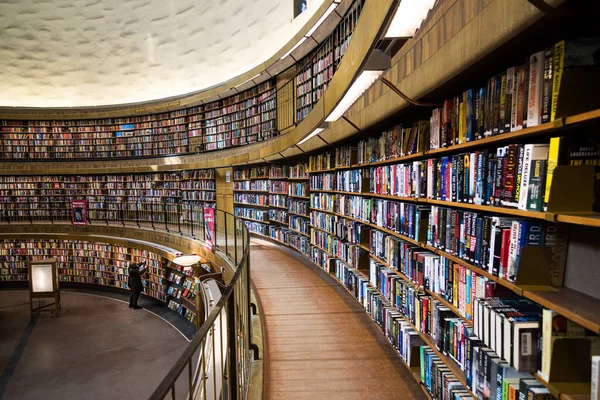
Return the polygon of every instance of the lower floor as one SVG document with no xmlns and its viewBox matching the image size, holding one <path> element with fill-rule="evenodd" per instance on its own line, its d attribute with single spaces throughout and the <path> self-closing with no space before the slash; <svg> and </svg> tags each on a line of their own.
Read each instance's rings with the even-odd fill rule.
<svg viewBox="0 0 600 400">
<path fill-rule="evenodd" d="M 62 309 L 58 319 L 46 313 L 32 319 L 29 310 L 29 292 L 25 290 L 1 290 L 0 295 L 0 391 L 0 398 L 4 400 L 65 399 L 147 399 L 181 354 L 189 342 L 187 338 L 169 322 L 149 310 L 153 305 L 143 298 L 139 303 L 146 308 L 135 310 L 128 308 L 126 295 L 117 296 L 61 291 Z"/>
</svg>

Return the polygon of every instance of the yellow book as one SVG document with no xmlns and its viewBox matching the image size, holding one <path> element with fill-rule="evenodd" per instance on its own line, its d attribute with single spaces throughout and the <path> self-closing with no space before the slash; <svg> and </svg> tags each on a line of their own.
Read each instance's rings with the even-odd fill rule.
<svg viewBox="0 0 600 400">
<path fill-rule="evenodd" d="M 551 121 L 554 121 L 556 113 L 557 108 L 560 85 L 561 83 L 564 65 L 564 58 L 565 42 L 561 41 L 554 46 L 553 65 L 553 79 L 552 92 Z"/>
<path fill-rule="evenodd" d="M 558 164 L 561 137 L 553 137 L 550 141 L 550 145 L 548 157 L 547 170 L 546 185 L 545 190 L 544 203 L 547 204 L 549 200 L 550 193 L 553 174 L 554 170 Z"/>
</svg>

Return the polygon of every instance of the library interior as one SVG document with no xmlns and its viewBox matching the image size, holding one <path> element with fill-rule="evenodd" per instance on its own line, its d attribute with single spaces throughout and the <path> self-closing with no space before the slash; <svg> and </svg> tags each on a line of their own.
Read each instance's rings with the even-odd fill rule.
<svg viewBox="0 0 600 400">
<path fill-rule="evenodd" d="M 161 399 L 285 400 L 289 399 L 492 400 L 600 400 L 600 33 L 594 0 L 131 0 L 125 1 L 1 0 L 0 11 L 0 399 Z"/>
</svg>

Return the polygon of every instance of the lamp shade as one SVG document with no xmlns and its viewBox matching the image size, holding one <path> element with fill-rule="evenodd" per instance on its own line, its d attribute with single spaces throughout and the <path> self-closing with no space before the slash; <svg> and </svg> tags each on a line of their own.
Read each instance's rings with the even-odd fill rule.
<svg viewBox="0 0 600 400">
<path fill-rule="evenodd" d="M 193 254 L 189 254 L 187 255 L 181 255 L 173 259 L 173 263 L 184 267 L 188 267 L 193 266 L 193 265 L 198 263 L 201 259 L 201 257 L 197 255 Z"/>
</svg>

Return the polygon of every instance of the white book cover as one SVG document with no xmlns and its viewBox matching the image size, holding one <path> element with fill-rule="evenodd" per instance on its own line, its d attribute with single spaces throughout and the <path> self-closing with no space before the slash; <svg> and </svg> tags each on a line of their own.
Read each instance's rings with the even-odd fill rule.
<svg viewBox="0 0 600 400">
<path fill-rule="evenodd" d="M 541 120 L 541 109 L 543 84 L 544 64 L 544 51 L 540 51 L 530 56 L 529 81 L 529 91 L 527 113 L 527 127 L 530 127 L 539 125 Z"/>
<path fill-rule="evenodd" d="M 429 159 L 427 162 L 427 198 L 432 199 L 433 197 L 433 159 Z"/>
<path fill-rule="evenodd" d="M 519 160 L 522 162 L 522 167 L 521 182 L 519 182 L 520 186 L 519 201 L 518 208 L 522 210 L 526 210 L 527 208 L 528 189 L 532 154 L 535 144 L 527 144 L 524 148 L 524 153 L 523 160 Z"/>
<path fill-rule="evenodd" d="M 592 373 L 591 380 L 591 400 L 600 400 L 600 390 L 599 386 L 600 378 L 600 356 L 592 356 L 592 365 L 591 369 Z"/>
<path fill-rule="evenodd" d="M 487 268 L 489 273 L 492 273 L 493 268 L 494 256 L 495 239 L 496 235 L 495 234 L 497 224 L 498 226 L 499 217 L 492 217 L 491 220 L 491 225 L 490 240 L 489 251 L 488 264 Z"/>
<path fill-rule="evenodd" d="M 520 243 L 520 221 L 512 221 L 510 233 L 510 242 L 508 260 L 507 271 L 502 271 L 499 273 L 506 272 L 501 276 L 504 278 L 516 275 L 516 266 L 517 255 L 519 251 L 518 247 Z"/>
</svg>

